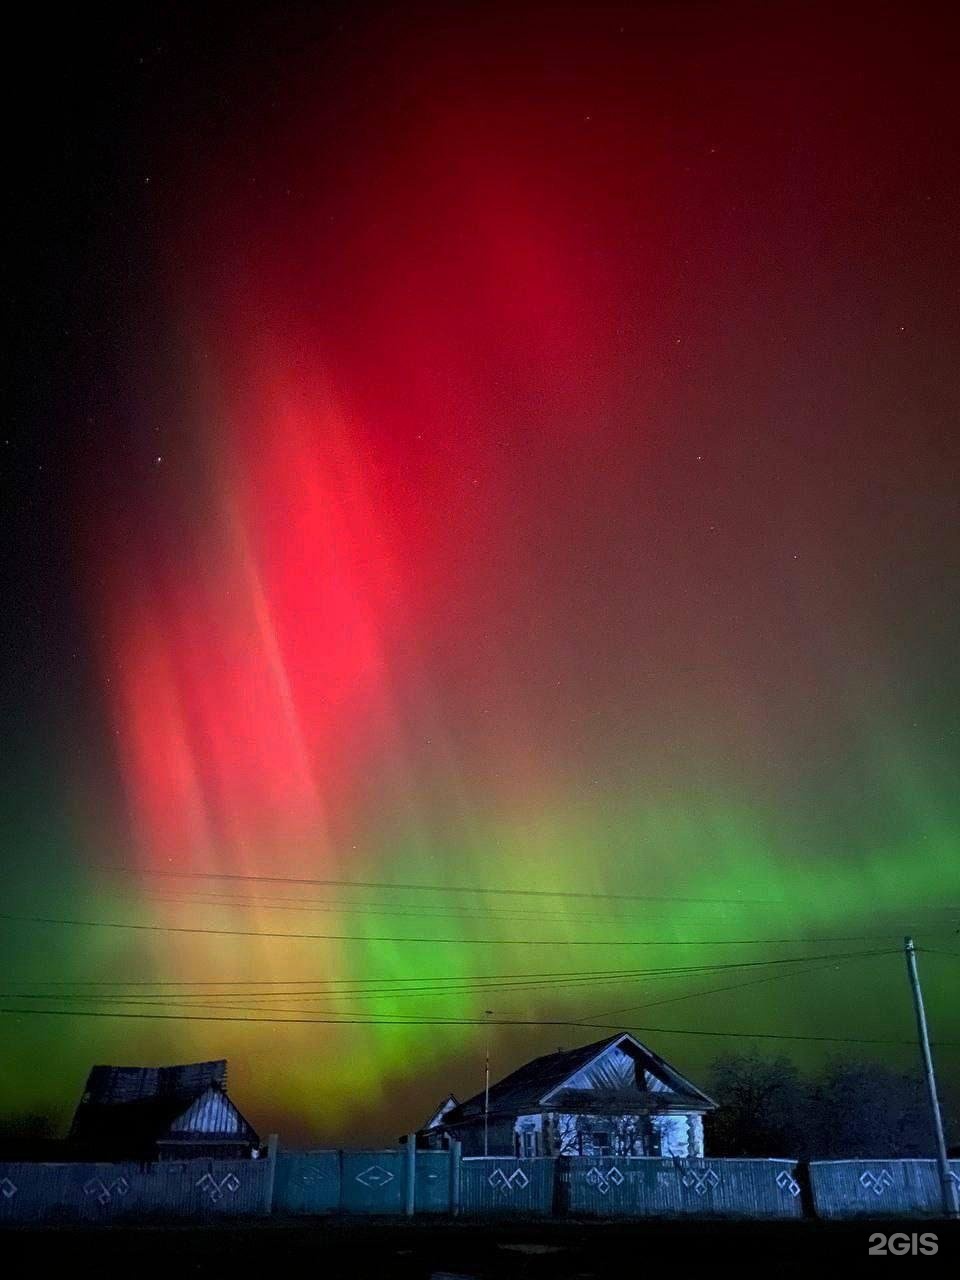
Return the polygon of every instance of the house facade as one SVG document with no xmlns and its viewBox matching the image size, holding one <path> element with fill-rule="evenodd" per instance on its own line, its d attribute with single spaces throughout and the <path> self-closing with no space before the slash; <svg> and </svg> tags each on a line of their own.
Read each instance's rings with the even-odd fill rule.
<svg viewBox="0 0 960 1280">
<path fill-rule="evenodd" d="M 67 1140 L 77 1157 L 97 1159 L 176 1160 L 200 1157 L 213 1158 L 245 1158 L 259 1155 L 260 1138 L 226 1093 L 226 1060 L 161 1067 L 94 1066 L 90 1073 Z"/>
<path fill-rule="evenodd" d="M 546 1156 L 702 1156 L 704 1152 L 703 1115 L 717 1104 L 675 1069 L 629 1033 L 621 1033 L 590 1044 L 535 1059 L 490 1087 L 488 1106 L 483 1091 L 461 1104 L 450 1096 L 418 1134 L 418 1146 L 443 1147 L 458 1139 L 464 1156 L 489 1155 Z"/>
</svg>

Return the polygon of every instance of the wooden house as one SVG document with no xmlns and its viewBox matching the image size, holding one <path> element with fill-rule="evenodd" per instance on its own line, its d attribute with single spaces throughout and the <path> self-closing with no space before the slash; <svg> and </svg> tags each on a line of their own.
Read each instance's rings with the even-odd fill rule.
<svg viewBox="0 0 960 1280">
<path fill-rule="evenodd" d="M 485 1130 L 489 1155 L 550 1156 L 589 1155 L 703 1156 L 703 1115 L 717 1105 L 672 1066 L 628 1033 L 621 1033 L 572 1050 L 562 1050 L 531 1061 L 490 1087 L 488 1108 L 482 1091 L 459 1105 L 451 1096 L 418 1134 L 418 1146 L 441 1147 L 458 1138 L 465 1156 L 483 1155 Z"/>
<path fill-rule="evenodd" d="M 226 1060 L 210 1062 L 160 1067 L 94 1066 L 90 1072 L 83 1095 L 75 1113 L 68 1141 L 73 1150 L 84 1158 L 99 1159 L 178 1160 L 188 1158 L 244 1158 L 259 1155 L 259 1137 L 226 1093 Z"/>
<path fill-rule="evenodd" d="M 444 1100 L 418 1132 L 416 1138 L 418 1147 L 424 1149 L 445 1149 L 448 1145 L 447 1134 L 443 1124 L 444 1119 L 449 1113 L 460 1105 L 455 1095 L 451 1093 Z M 399 1140 L 402 1144 L 407 1141 L 406 1135 L 401 1135 Z"/>
</svg>

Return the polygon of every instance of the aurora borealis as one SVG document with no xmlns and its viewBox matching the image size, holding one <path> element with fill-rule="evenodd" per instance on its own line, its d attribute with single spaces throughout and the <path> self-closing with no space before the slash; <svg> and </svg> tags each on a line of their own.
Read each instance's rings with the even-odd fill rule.
<svg viewBox="0 0 960 1280">
<path fill-rule="evenodd" d="M 495 1070 L 587 1038 L 611 1016 L 696 1079 L 719 1052 L 755 1044 L 813 1063 L 834 1052 L 914 1064 L 912 1015 L 898 947 L 915 934 L 944 1091 L 960 1086 L 958 695 L 958 137 L 949 39 L 933 6 L 685 5 L 200 6 L 200 15 L 150 9 L 111 37 L 61 31 L 63 68 L 77 39 L 87 59 L 32 116 L 22 158 L 23 286 L 12 291 L 18 392 L 3 451 L 7 476 L 4 797 L 3 1035 L 0 1100 L 6 1113 L 67 1113 L 91 1063 L 229 1058 L 232 1095 L 259 1129 L 310 1140 L 388 1139 L 423 1120 L 439 1097 L 480 1087 L 488 1021 Z"/>
</svg>

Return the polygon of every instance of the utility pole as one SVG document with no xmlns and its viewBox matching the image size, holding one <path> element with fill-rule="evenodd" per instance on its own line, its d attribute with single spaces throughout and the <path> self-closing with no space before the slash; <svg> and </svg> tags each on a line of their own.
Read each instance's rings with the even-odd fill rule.
<svg viewBox="0 0 960 1280">
<path fill-rule="evenodd" d="M 921 989 L 918 975 L 915 944 L 912 937 L 905 937 L 904 944 L 908 975 L 912 991 L 925 1078 L 934 1129 L 944 1214 L 948 1217 L 960 1217 L 957 1182 L 951 1172 L 948 1159 L 933 1062 Z"/>
<path fill-rule="evenodd" d="M 488 1156 L 489 1100 L 490 1078 L 490 1038 L 489 1025 L 487 1023 L 485 1061 L 485 1091 L 484 1114 L 484 1156 Z M 493 1014 L 492 1010 L 485 1010 L 487 1016 Z"/>
</svg>

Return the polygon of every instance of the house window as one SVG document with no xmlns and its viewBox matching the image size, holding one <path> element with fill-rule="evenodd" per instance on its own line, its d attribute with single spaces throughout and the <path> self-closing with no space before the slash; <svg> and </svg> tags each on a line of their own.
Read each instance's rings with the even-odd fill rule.
<svg viewBox="0 0 960 1280">
<path fill-rule="evenodd" d="M 539 1145 L 538 1140 L 539 1136 L 536 1131 L 522 1131 L 517 1135 L 518 1143 L 518 1156 L 525 1158 L 531 1158 L 539 1155 Z"/>
<path fill-rule="evenodd" d="M 612 1154 L 611 1136 L 608 1131 L 595 1131 L 581 1134 L 581 1155 L 601 1156 Z"/>
</svg>

